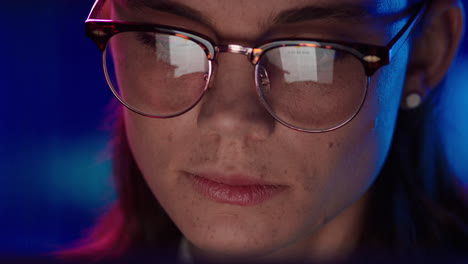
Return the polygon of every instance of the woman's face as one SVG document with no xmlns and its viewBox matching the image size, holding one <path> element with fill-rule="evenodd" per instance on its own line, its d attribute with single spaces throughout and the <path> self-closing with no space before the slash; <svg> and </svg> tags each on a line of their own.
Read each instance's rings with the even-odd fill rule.
<svg viewBox="0 0 468 264">
<path fill-rule="evenodd" d="M 358 235 L 365 194 L 380 170 L 388 151 L 400 102 L 409 48 L 405 45 L 391 63 L 372 76 L 367 97 L 360 112 L 350 123 L 334 131 L 314 134 L 295 131 L 276 122 L 258 101 L 253 76 L 254 68 L 244 55 L 221 53 L 215 63 L 215 74 L 209 90 L 198 105 L 186 114 L 171 119 L 151 119 L 126 110 L 125 123 L 129 143 L 136 161 L 154 195 L 198 253 L 224 256 L 264 258 L 286 256 L 324 255 L 351 247 Z M 130 9 L 116 2 L 114 12 L 128 20 L 173 25 L 202 33 L 223 44 L 230 43 L 251 46 L 262 38 L 285 38 L 303 35 L 308 37 L 351 41 L 385 46 L 406 21 L 388 13 L 397 13 L 404 10 L 407 1 L 332 0 L 326 1 L 304 0 L 268 0 L 246 1 L 216 0 L 173 0 L 160 2 L 197 11 L 192 19 L 175 14 L 180 8 L 167 9 L 163 12 L 148 8 Z M 296 21 L 281 22 L 281 14 L 287 11 L 298 10 L 307 7 L 330 8 L 337 12 L 323 17 L 311 15 L 297 16 Z M 352 7 L 362 8 L 367 16 L 355 16 Z M 205 21 L 197 21 L 199 14 Z"/>
</svg>

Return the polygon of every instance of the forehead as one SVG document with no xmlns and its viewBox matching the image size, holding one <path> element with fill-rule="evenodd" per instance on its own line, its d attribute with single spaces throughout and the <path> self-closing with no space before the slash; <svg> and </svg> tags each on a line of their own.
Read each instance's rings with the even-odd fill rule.
<svg viewBox="0 0 468 264">
<path fill-rule="evenodd" d="M 414 2 L 417 0 L 113 0 L 129 6 L 136 7 L 155 7 L 163 5 L 183 5 L 191 8 L 201 13 L 205 13 L 213 19 L 226 12 L 234 14 L 231 16 L 223 18 L 226 19 L 233 17 L 239 17 L 239 15 L 252 16 L 256 18 L 260 18 L 265 15 L 269 15 L 278 13 L 284 10 L 309 6 L 340 9 L 347 8 L 353 8 L 365 10 L 375 15 L 397 12 L 409 4 L 409 2 Z"/>
<path fill-rule="evenodd" d="M 206 25 L 215 31 L 230 36 L 245 37 L 258 35 L 260 31 L 265 31 L 276 25 L 306 22 L 317 25 L 324 24 L 352 25 L 345 23 L 366 20 L 398 13 L 405 9 L 408 5 L 409 0 L 114 0 L 124 6 L 136 10 L 145 11 L 145 13 L 158 12 L 170 13 L 177 16 L 187 18 L 201 24 Z"/>
</svg>

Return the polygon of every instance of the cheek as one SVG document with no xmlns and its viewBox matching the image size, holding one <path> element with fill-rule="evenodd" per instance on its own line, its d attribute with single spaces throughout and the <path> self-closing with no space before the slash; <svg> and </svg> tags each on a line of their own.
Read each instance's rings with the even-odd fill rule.
<svg viewBox="0 0 468 264">
<path fill-rule="evenodd" d="M 403 63 L 390 65 L 383 68 L 372 77 L 366 100 L 359 114 L 347 125 L 324 136 L 320 143 L 301 144 L 313 146 L 323 146 L 306 152 L 304 158 L 298 159 L 314 161 L 306 166 L 306 177 L 298 178 L 298 182 L 303 186 L 304 195 L 317 195 L 313 192 L 318 193 L 319 203 L 325 205 L 322 209 L 326 219 L 332 218 L 354 203 L 369 187 L 380 172 L 389 150 L 397 116 L 404 79 L 406 60 L 402 59 L 406 56 L 404 47 L 400 55 L 394 60 Z M 300 149 L 301 145 L 297 145 L 293 148 Z"/>
<path fill-rule="evenodd" d="M 175 139 L 175 133 L 178 129 L 177 126 L 166 125 L 168 120 L 151 119 L 134 113 L 126 109 L 124 117 L 127 139 L 133 156 L 145 180 L 154 194 L 165 189 L 159 190 L 163 186 L 171 186 L 166 182 L 169 178 L 164 176 L 168 173 L 170 167 L 171 161 L 175 159 L 179 155 L 178 146 L 174 145 Z"/>
<path fill-rule="evenodd" d="M 145 176 L 145 171 L 150 171 L 154 169 L 157 171 L 163 168 L 168 161 L 169 155 L 161 155 L 159 154 L 164 153 L 170 149 L 167 142 L 170 135 L 165 131 L 159 128 L 150 125 L 151 119 L 138 116 L 138 115 L 128 110 L 125 110 L 125 125 L 127 137 L 132 153 L 135 159 L 143 173 Z"/>
</svg>

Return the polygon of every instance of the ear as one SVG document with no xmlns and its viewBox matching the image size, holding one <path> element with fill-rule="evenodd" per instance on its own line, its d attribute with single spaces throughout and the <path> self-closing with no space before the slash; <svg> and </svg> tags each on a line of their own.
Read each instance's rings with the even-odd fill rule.
<svg viewBox="0 0 468 264">
<path fill-rule="evenodd" d="M 420 32 L 414 35 L 407 71 L 404 91 L 402 98 L 401 107 L 405 109 L 411 108 L 411 100 L 415 94 L 421 96 L 422 100 L 441 82 L 447 71 L 458 48 L 463 31 L 463 10 L 459 1 L 453 0 L 433 0 L 421 25 Z"/>
</svg>

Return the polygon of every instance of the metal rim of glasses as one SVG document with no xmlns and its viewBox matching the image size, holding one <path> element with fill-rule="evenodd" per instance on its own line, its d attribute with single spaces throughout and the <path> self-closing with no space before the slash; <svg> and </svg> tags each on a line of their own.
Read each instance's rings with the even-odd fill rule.
<svg viewBox="0 0 468 264">
<path fill-rule="evenodd" d="M 302 132 L 313 133 L 320 133 L 332 131 L 342 127 L 349 123 L 349 122 L 355 118 L 362 108 L 367 97 L 370 81 L 370 76 L 366 76 L 366 84 L 364 88 L 365 89 L 361 100 L 358 107 L 356 109 L 345 121 L 333 126 L 329 128 L 319 129 L 312 129 L 302 128 L 291 124 L 283 120 L 274 112 L 266 101 L 261 90 L 261 84 L 259 78 L 259 74 L 260 64 L 256 64 L 255 69 L 255 83 L 258 97 L 263 105 L 269 113 L 276 121 L 285 126 L 291 129 Z"/>
<path fill-rule="evenodd" d="M 212 72 L 212 60 L 208 60 L 208 72 L 206 78 L 205 86 L 197 99 L 189 106 L 185 109 L 181 111 L 174 114 L 168 115 L 154 115 L 143 112 L 139 110 L 125 102 L 125 101 L 118 93 L 113 84 L 108 72 L 107 65 L 107 54 L 108 44 L 105 49 L 102 53 L 102 62 L 104 74 L 108 85 L 115 98 L 123 105 L 128 109 L 136 113 L 146 117 L 159 119 L 176 117 L 181 115 L 189 111 L 196 106 L 203 97 L 208 89 L 211 78 Z"/>
</svg>

